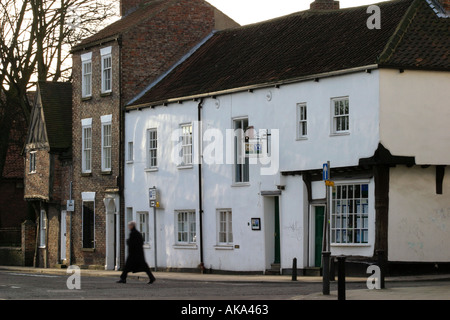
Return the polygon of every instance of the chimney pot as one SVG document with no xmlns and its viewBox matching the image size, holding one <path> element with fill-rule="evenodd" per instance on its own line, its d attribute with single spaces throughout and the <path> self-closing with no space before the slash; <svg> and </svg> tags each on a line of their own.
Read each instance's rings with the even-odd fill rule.
<svg viewBox="0 0 450 320">
<path fill-rule="evenodd" d="M 339 1 L 329 0 L 315 0 L 314 2 L 310 4 L 310 10 L 336 10 L 340 9 L 340 5 Z M 450 0 L 446 0 L 446 1 L 450 1 Z"/>
</svg>

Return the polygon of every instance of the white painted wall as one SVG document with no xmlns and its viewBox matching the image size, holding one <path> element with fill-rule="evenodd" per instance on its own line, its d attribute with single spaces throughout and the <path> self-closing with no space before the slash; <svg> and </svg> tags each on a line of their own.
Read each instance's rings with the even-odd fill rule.
<svg viewBox="0 0 450 320">
<path fill-rule="evenodd" d="M 418 167 L 409 168 L 402 166 L 398 166 L 390 169 L 389 216 L 389 245 L 388 252 L 390 261 L 450 262 L 450 252 L 448 248 L 450 241 L 450 180 L 447 173 L 444 179 L 443 190 L 443 195 L 436 195 L 435 166 L 425 169 Z"/>
<path fill-rule="evenodd" d="M 378 98 L 379 72 L 375 70 L 370 74 L 360 73 L 282 86 L 278 88 L 256 90 L 252 93 L 243 92 L 205 99 L 203 109 L 203 129 L 216 128 L 224 132 L 232 127 L 232 118 L 247 116 L 250 124 L 257 129 L 280 129 L 280 171 L 318 169 L 329 159 L 334 167 L 358 165 L 359 158 L 372 157 L 379 143 Z M 301 176 L 279 178 L 279 174 L 272 176 L 260 176 L 260 165 L 250 165 L 250 185 L 237 187 L 232 184 L 233 166 L 225 164 L 203 164 L 204 214 L 204 260 L 206 268 L 236 271 L 264 271 L 273 259 L 269 243 L 271 225 L 266 223 L 270 216 L 271 199 L 261 196 L 261 191 L 275 191 L 281 180 L 287 186 L 280 197 L 281 268 L 291 268 L 293 258 L 297 256 L 299 268 L 307 266 L 308 244 L 308 206 L 306 192 Z M 132 111 L 126 114 L 126 142 L 133 141 L 135 150 L 134 163 L 125 165 L 125 207 L 133 207 L 134 214 L 138 211 L 151 211 L 148 202 L 148 187 L 157 186 L 160 190 L 163 209 L 158 210 L 158 266 L 177 268 L 196 268 L 199 262 L 199 247 L 184 249 L 175 248 L 175 209 L 195 209 L 198 214 L 198 173 L 196 165 L 192 169 L 180 170 L 169 160 L 173 144 L 169 141 L 172 131 L 178 128 L 179 124 L 197 120 L 197 102 L 192 101 L 181 104 L 171 104 L 167 107 L 159 106 L 155 108 Z M 350 118 L 351 134 L 343 136 L 332 136 L 330 127 L 331 119 L 331 97 L 350 96 Z M 217 226 L 216 211 L 219 207 L 232 209 L 234 242 L 239 248 L 217 250 Z M 158 127 L 159 143 L 159 167 L 157 172 L 145 172 L 146 129 Z M 306 102 L 308 106 L 308 140 L 296 141 L 296 104 Z M 344 252 L 353 255 L 365 255 L 374 248 L 369 247 L 338 248 L 336 252 Z M 261 218 L 262 231 L 251 231 L 251 218 Z M 146 252 L 148 262 L 153 262 L 153 240 Z M 153 239 L 153 225 L 150 217 L 150 237 Z M 322 192 L 318 186 L 313 190 L 318 197 Z M 266 98 L 270 91 L 271 99 Z"/>
<path fill-rule="evenodd" d="M 448 125 L 450 118 L 450 72 L 415 71 L 407 70 L 402 74 L 397 70 L 381 69 L 380 74 L 380 126 L 381 142 L 393 155 L 402 156 L 416 156 L 416 164 L 430 164 L 445 165 L 450 164 L 450 131 Z"/>
</svg>

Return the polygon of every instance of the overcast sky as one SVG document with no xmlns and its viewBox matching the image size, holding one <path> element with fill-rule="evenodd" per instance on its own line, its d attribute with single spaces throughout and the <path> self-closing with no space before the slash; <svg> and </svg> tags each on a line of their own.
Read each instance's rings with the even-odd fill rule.
<svg viewBox="0 0 450 320">
<path fill-rule="evenodd" d="M 262 21 L 300 11 L 308 9 L 310 4 L 314 0 L 206 0 L 242 25 Z M 341 0 L 340 3 L 341 8 L 351 7 L 381 2 L 384 0 Z"/>
</svg>

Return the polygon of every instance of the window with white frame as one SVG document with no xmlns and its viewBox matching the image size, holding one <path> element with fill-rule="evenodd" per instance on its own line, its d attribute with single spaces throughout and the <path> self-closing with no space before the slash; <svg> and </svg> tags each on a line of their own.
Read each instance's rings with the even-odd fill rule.
<svg viewBox="0 0 450 320">
<path fill-rule="evenodd" d="M 369 232 L 369 185 L 366 183 L 353 183 L 351 184 L 340 184 L 333 188 L 332 196 L 331 217 L 331 242 L 334 244 L 367 244 Z"/>
<path fill-rule="evenodd" d="M 134 161 L 134 144 L 131 140 L 129 143 L 128 141 L 127 162 L 129 162 L 130 163 Z"/>
<path fill-rule="evenodd" d="M 152 128 L 147 130 L 148 149 L 147 158 L 147 169 L 152 169 L 157 168 L 158 164 L 158 137 L 157 130 L 156 128 Z"/>
<path fill-rule="evenodd" d="M 82 172 L 85 173 L 91 173 L 92 169 L 92 119 L 83 119 L 82 122 Z"/>
<path fill-rule="evenodd" d="M 232 211 L 230 210 L 218 210 L 217 214 L 218 220 L 218 244 L 221 245 L 231 245 L 233 242 L 232 216 Z"/>
<path fill-rule="evenodd" d="M 195 211 L 185 210 L 181 211 L 176 211 L 177 223 L 177 244 L 196 244 L 196 215 Z"/>
<path fill-rule="evenodd" d="M 88 98 L 92 96 L 92 53 L 89 53 L 81 55 L 82 65 L 82 98 Z"/>
<path fill-rule="evenodd" d="M 39 245 L 41 248 L 46 246 L 46 227 L 47 221 L 45 209 L 40 211 L 39 224 Z"/>
<path fill-rule="evenodd" d="M 249 159 L 245 153 L 245 131 L 247 130 L 249 122 L 247 118 L 233 120 L 233 126 L 235 131 L 234 138 L 234 183 L 245 183 L 249 182 Z"/>
<path fill-rule="evenodd" d="M 30 152 L 29 163 L 29 173 L 36 173 L 36 158 L 37 154 L 36 151 L 32 151 Z"/>
<path fill-rule="evenodd" d="M 112 64 L 111 47 L 109 47 L 101 49 L 101 66 L 102 70 L 101 79 L 102 84 L 101 89 L 102 93 L 108 93 L 112 91 Z"/>
<path fill-rule="evenodd" d="M 332 133 L 334 134 L 345 133 L 349 132 L 350 128 L 349 107 L 349 100 L 348 96 L 343 98 L 338 98 L 332 99 Z"/>
<path fill-rule="evenodd" d="M 102 126 L 102 149 L 101 153 L 102 163 L 102 171 L 107 172 L 111 171 L 112 163 L 111 165 L 112 159 L 112 116 L 108 115 L 101 118 Z"/>
<path fill-rule="evenodd" d="M 307 136 L 307 129 L 308 131 L 307 124 L 307 107 L 306 103 L 299 103 L 301 104 L 297 104 L 297 139 L 305 139 Z"/>
<path fill-rule="evenodd" d="M 148 244 L 150 240 L 149 237 L 149 213 L 147 212 L 139 212 L 137 213 L 138 227 L 140 232 L 141 232 L 143 240 L 145 244 Z"/>
<path fill-rule="evenodd" d="M 192 165 L 193 161 L 193 128 L 192 124 L 182 124 L 181 127 L 181 155 L 182 161 L 181 166 L 188 166 Z"/>
<path fill-rule="evenodd" d="M 82 225 L 83 223 L 82 229 L 83 233 L 82 234 L 82 242 L 83 248 L 87 249 L 91 249 L 95 247 L 95 201 L 83 201 L 82 210 Z"/>
</svg>

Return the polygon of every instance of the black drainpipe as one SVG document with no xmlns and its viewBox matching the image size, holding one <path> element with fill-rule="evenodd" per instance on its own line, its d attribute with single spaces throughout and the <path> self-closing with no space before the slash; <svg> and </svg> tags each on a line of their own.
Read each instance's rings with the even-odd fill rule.
<svg viewBox="0 0 450 320">
<path fill-rule="evenodd" d="M 202 132 L 199 132 L 199 160 L 198 165 L 199 199 L 199 220 L 200 242 L 200 270 L 203 275 L 205 268 L 204 262 L 203 245 L 203 198 L 202 194 L 203 192 L 202 181 L 203 183 L 202 176 L 202 146 L 200 140 L 202 136 Z M 199 129 L 202 130 L 201 127 L 202 116 L 201 112 L 203 105 L 203 97 L 198 104 L 198 119 Z"/>
</svg>

